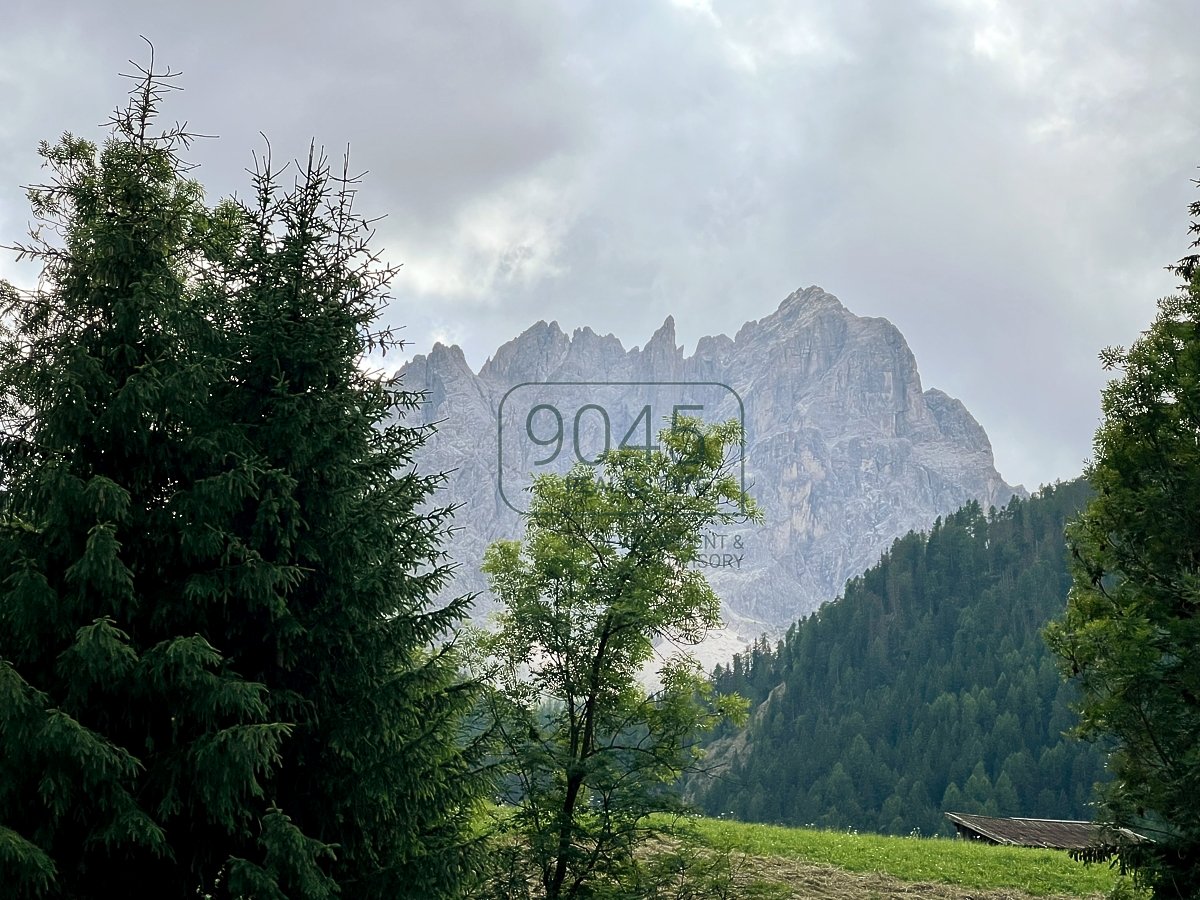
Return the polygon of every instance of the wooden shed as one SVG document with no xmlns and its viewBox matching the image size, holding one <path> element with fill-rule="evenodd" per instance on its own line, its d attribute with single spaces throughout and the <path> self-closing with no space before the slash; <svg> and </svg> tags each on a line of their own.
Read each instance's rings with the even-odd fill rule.
<svg viewBox="0 0 1200 900">
<path fill-rule="evenodd" d="M 947 812 L 945 816 L 954 824 L 960 838 L 997 844 L 1077 851 L 1101 851 L 1114 849 L 1117 842 L 1122 840 L 1139 841 L 1141 836 L 1125 829 L 1115 833 L 1101 825 L 1086 821 L 1025 818 L 1009 818 Z"/>
</svg>

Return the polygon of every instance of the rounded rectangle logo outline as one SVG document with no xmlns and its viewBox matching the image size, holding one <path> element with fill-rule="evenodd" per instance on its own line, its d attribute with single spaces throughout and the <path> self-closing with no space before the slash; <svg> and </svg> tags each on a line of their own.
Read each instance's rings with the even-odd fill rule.
<svg viewBox="0 0 1200 900">
<path fill-rule="evenodd" d="M 738 419 L 743 428 L 743 443 L 738 452 L 739 480 L 743 493 L 745 489 L 745 457 L 744 440 L 745 412 L 743 399 L 737 391 L 726 383 L 713 381 L 526 381 L 513 386 L 503 395 L 497 407 L 497 489 L 501 499 L 507 507 L 520 515 L 526 512 L 513 505 L 504 491 L 503 441 L 504 433 L 503 415 L 506 402 L 513 393 L 523 388 L 534 387 L 713 387 L 724 389 L 737 401 Z"/>
</svg>

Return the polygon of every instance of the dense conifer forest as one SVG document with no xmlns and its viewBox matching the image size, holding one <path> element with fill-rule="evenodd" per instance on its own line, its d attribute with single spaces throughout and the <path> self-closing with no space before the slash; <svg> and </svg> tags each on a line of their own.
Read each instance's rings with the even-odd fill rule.
<svg viewBox="0 0 1200 900">
<path fill-rule="evenodd" d="M 947 833 L 944 810 L 1055 818 L 1091 818 L 1094 783 L 1104 777 L 1101 750 L 1063 734 L 1074 724 L 1074 689 L 1062 680 L 1041 633 L 1048 620 L 1062 613 L 1070 580 L 1063 528 L 1090 496 L 1088 484 L 1080 480 L 1044 488 L 1036 497 L 985 513 L 973 502 L 935 525 L 928 534 L 911 533 L 895 541 L 876 566 L 847 584 L 844 596 L 796 624 L 773 649 L 765 639 L 714 673 L 719 690 L 742 692 L 753 704 L 750 721 L 742 733 L 724 732 L 711 747 L 711 762 L 724 764 L 718 774 L 698 785 L 701 804 L 706 813 L 750 820 L 898 833 Z"/>
</svg>

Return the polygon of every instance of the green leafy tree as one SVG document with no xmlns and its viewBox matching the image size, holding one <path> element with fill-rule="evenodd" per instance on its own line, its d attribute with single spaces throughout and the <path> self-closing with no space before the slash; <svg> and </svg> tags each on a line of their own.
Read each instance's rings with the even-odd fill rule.
<svg viewBox="0 0 1200 900">
<path fill-rule="evenodd" d="M 1111 823 L 1131 828 L 1153 839 L 1123 847 L 1120 863 L 1162 898 L 1200 896 L 1200 739 L 1200 490 L 1200 278 L 1191 257 L 1176 270 L 1191 278 L 1180 294 L 1160 300 L 1154 324 L 1127 350 L 1111 347 L 1101 356 L 1107 368 L 1122 372 L 1102 393 L 1104 420 L 1095 437 L 1095 456 L 1086 473 L 1097 494 L 1067 533 L 1075 558 L 1074 581 L 1064 616 L 1048 630 L 1048 640 L 1061 658 L 1065 674 L 1077 680 L 1082 693 L 1079 727 L 1083 736 L 1112 745 L 1108 766 L 1114 777 L 1103 798 Z"/>
<path fill-rule="evenodd" d="M 396 418 L 417 399 L 358 364 L 386 336 L 372 333 L 391 273 L 367 247 L 368 226 L 350 210 L 353 183 L 334 179 L 317 156 L 285 192 L 267 163 L 256 179 L 256 202 L 208 208 L 178 155 L 189 139 L 179 127 L 154 133 L 157 110 L 170 81 L 150 64 L 102 148 L 68 134 L 40 150 L 53 177 L 29 192 L 35 213 L 51 233 L 17 249 L 43 263 L 41 287 L 30 295 L 3 285 L 5 331 L 0 366 L 0 877 L 12 897 L 225 897 L 290 898 L 442 896 L 454 893 L 472 863 L 464 835 L 476 789 L 459 736 L 471 691 L 458 683 L 454 655 L 438 647 L 439 637 L 463 615 L 461 603 L 434 610 L 431 598 L 447 575 L 437 548 L 447 510 L 424 511 L 437 480 L 411 471 L 411 457 L 424 435 Z"/>
<path fill-rule="evenodd" d="M 606 453 L 598 470 L 581 465 L 565 476 L 547 475 L 534 480 L 524 542 L 502 541 L 490 546 L 483 566 L 503 607 L 498 631 L 484 641 L 496 668 L 493 702 L 506 767 L 514 779 L 516 812 L 506 823 L 521 835 L 517 864 L 532 865 L 546 898 L 593 896 L 605 890 L 628 891 L 639 881 L 634 853 L 661 825 L 649 816 L 681 809 L 674 783 L 698 758 L 696 735 L 728 715 L 738 715 L 744 705 L 739 697 L 715 695 L 709 680 L 686 655 L 668 656 L 657 670 L 662 689 L 650 691 L 642 683 L 643 670 L 654 660 L 656 640 L 693 645 L 719 622 L 719 599 L 698 570 L 692 568 L 703 528 L 758 515 L 728 467 L 727 453 L 743 439 L 736 422 L 710 426 L 682 418 L 660 436 L 661 451 L 621 450 Z"/>
</svg>

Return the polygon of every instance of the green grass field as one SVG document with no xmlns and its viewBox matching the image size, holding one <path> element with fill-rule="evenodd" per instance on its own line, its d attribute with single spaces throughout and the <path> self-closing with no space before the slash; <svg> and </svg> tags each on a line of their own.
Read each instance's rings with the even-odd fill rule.
<svg viewBox="0 0 1200 900">
<path fill-rule="evenodd" d="M 731 851 L 755 859 L 789 860 L 813 866 L 835 867 L 850 873 L 874 873 L 906 882 L 938 884 L 995 892 L 1018 891 L 1035 897 L 1058 896 L 1098 897 L 1106 895 L 1116 883 L 1116 874 L 1105 865 L 1087 866 L 1072 860 L 1065 852 L 1000 846 L 943 838 L 896 837 L 781 827 L 711 819 L 695 819 L 697 839 L 714 849 Z"/>
</svg>

